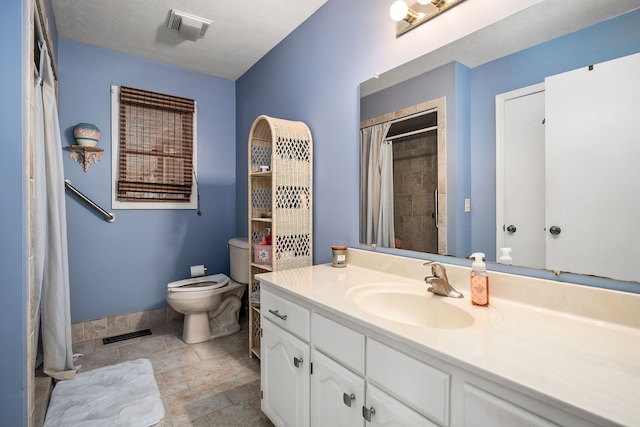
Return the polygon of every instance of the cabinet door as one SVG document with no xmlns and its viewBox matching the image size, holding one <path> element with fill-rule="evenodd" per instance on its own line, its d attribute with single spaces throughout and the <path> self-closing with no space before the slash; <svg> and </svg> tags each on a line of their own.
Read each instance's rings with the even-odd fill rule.
<svg viewBox="0 0 640 427">
<path fill-rule="evenodd" d="M 261 380 L 263 396 L 261 404 L 262 410 L 276 426 L 304 427 L 309 425 L 309 412 L 310 390 L 309 370 L 310 350 L 307 344 L 263 318 L 262 323 L 261 358 Z"/>
<path fill-rule="evenodd" d="M 339 427 L 344 426 L 364 426 L 364 420 L 361 414 L 361 410 L 364 403 L 365 391 L 365 380 L 323 354 L 319 352 L 314 352 L 313 373 L 311 377 L 311 417 L 313 426 Z"/>
<path fill-rule="evenodd" d="M 449 425 L 450 374 L 427 364 L 378 341 L 370 338 L 367 340 L 366 355 L 366 364 L 368 384 L 376 384 L 416 411 L 442 425 Z"/>
<path fill-rule="evenodd" d="M 363 409 L 363 412 L 371 412 L 370 419 L 366 426 L 405 427 L 403 426 L 422 427 L 438 427 L 438 425 L 430 421 L 420 414 L 371 384 L 367 384 L 366 401 L 367 403 Z"/>
<path fill-rule="evenodd" d="M 557 425 L 546 420 L 513 404 L 469 384 L 464 384 L 464 427 L 483 427 L 487 426 L 498 427 L 552 427 Z"/>
</svg>

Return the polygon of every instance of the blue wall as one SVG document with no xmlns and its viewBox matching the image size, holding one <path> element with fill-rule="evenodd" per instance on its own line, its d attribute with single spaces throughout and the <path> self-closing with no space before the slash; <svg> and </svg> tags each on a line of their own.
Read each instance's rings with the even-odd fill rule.
<svg viewBox="0 0 640 427">
<path fill-rule="evenodd" d="M 471 80 L 471 102 L 472 120 L 471 151 L 472 155 L 471 174 L 473 208 L 472 213 L 472 250 L 487 253 L 487 259 L 495 259 L 496 226 L 495 205 L 496 201 L 495 172 L 496 159 L 495 148 L 495 95 L 542 82 L 545 77 L 640 51 L 640 9 L 622 16 L 517 53 L 473 69 Z"/>
<path fill-rule="evenodd" d="M 59 112 L 63 146 L 73 144 L 72 128 L 79 122 L 94 123 L 103 133 L 98 146 L 106 149 L 100 163 L 93 164 L 86 174 L 79 164 L 70 159 L 66 150 L 64 164 L 65 176 L 77 188 L 105 209 L 116 214 L 116 222 L 108 223 L 72 195 L 67 195 L 67 210 L 72 322 L 76 322 L 165 306 L 165 291 L 167 282 L 189 277 L 189 265 L 204 264 L 213 272 L 229 273 L 227 241 L 235 236 L 236 226 L 235 198 L 235 82 L 183 70 L 134 57 L 67 40 L 60 39 L 58 55 L 60 72 L 59 89 Z M 197 103 L 198 177 L 202 216 L 197 216 L 196 210 L 111 210 L 111 115 L 110 84 L 127 86 L 195 99 Z"/>
<path fill-rule="evenodd" d="M 481 18 L 477 16 L 467 17 L 468 21 L 460 21 L 464 17 L 454 8 L 431 23 L 415 29 L 399 38 L 395 37 L 395 23 L 389 17 L 389 1 L 384 0 L 329 0 L 325 5 L 239 79 L 236 83 L 237 99 L 237 211 L 239 219 L 247 215 L 247 152 L 246 145 L 251 124 L 261 114 L 305 122 L 313 133 L 314 145 L 314 263 L 330 262 L 331 256 L 330 245 L 347 244 L 352 247 L 360 247 L 358 242 L 359 146 L 359 84 L 374 76 L 419 56 L 435 48 L 448 37 L 455 39 L 464 35 L 473 27 L 480 24 Z M 248 224 L 240 222 L 238 234 L 246 233 Z"/>
<path fill-rule="evenodd" d="M 0 144 L 2 151 L 0 158 L 0 181 L 2 185 L 2 195 L 0 199 L 0 243 L 2 247 L 0 258 L 0 272 L 2 287 L 2 297 L 0 301 L 0 340 L 2 348 L 0 352 L 0 408 L 1 419 L 0 424 L 10 426 L 26 426 L 27 414 L 26 388 L 27 384 L 27 322 L 28 311 L 26 303 L 28 274 L 28 246 L 26 224 L 27 200 L 26 163 L 23 127 L 25 120 L 26 97 L 25 86 L 30 79 L 26 69 L 28 63 L 26 20 L 27 13 L 22 10 L 27 7 L 19 0 L 3 2 L 3 10 L 0 16 L 0 34 L 2 58 L 0 70 L 0 120 L 2 127 L 0 134 Z"/>
<path fill-rule="evenodd" d="M 379 72 L 392 68 L 426 53 L 423 48 L 435 39 L 440 40 L 440 34 L 434 26 L 451 17 L 455 18 L 456 8 L 395 40 L 393 23 L 388 19 L 388 2 L 359 0 L 344 2 L 329 0 L 324 6 L 237 81 L 237 210 L 239 219 L 247 215 L 246 143 L 251 123 L 260 114 L 305 121 L 312 131 L 314 143 L 314 263 L 330 262 L 329 245 L 341 243 L 360 248 L 358 241 L 358 164 L 359 84 Z M 614 21 L 608 21 L 592 28 L 571 34 L 558 40 L 471 70 L 461 66 L 457 71 L 460 77 L 456 95 L 458 112 L 467 116 L 456 127 L 458 147 L 471 146 L 470 150 L 456 153 L 458 171 L 470 171 L 470 180 L 458 175 L 454 199 L 459 203 L 470 193 L 472 206 L 471 217 L 456 205 L 457 220 L 471 231 L 469 251 L 484 251 L 489 256 L 495 252 L 495 94 L 543 81 L 544 76 L 637 51 L 640 46 L 639 11 Z M 511 268 L 517 273 L 638 292 L 636 285 L 572 275 L 564 275 L 558 278 L 547 272 L 520 268 Z M 469 237 L 459 233 L 454 238 L 461 251 Z M 397 250 L 381 250 L 410 256 L 427 257 L 416 253 Z M 475 17 L 468 22 L 452 23 L 466 30 Z M 465 260 L 446 258 L 448 262 L 469 265 Z M 239 233 L 246 233 L 246 223 L 239 222 Z M 515 76 L 506 77 L 506 71 L 516 71 Z M 607 31 L 613 40 L 605 38 Z M 466 97 L 469 103 L 460 102 Z M 599 52 L 592 56 L 589 51 Z"/>
</svg>

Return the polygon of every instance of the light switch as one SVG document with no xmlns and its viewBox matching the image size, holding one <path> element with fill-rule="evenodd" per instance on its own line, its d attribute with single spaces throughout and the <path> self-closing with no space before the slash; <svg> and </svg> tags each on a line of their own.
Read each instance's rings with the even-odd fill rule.
<svg viewBox="0 0 640 427">
<path fill-rule="evenodd" d="M 471 209 L 470 204 L 470 200 L 469 198 L 465 198 L 465 204 L 464 211 L 468 213 Z"/>
</svg>

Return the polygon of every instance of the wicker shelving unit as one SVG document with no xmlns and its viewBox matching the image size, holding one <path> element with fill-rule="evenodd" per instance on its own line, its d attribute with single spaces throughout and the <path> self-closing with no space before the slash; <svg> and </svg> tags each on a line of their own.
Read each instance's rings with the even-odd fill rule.
<svg viewBox="0 0 640 427">
<path fill-rule="evenodd" d="M 308 127 L 303 122 L 283 120 L 262 115 L 255 120 L 250 131 L 248 145 L 248 223 L 250 251 L 249 271 L 250 269 L 249 355 L 260 358 L 260 304 L 250 297 L 260 290 L 260 283 L 254 276 L 260 273 L 298 268 L 312 265 L 312 180 L 313 176 L 312 137 Z M 272 237 L 271 263 L 257 263 L 254 257 L 254 246 L 259 243 L 265 229 L 269 229 Z"/>
</svg>

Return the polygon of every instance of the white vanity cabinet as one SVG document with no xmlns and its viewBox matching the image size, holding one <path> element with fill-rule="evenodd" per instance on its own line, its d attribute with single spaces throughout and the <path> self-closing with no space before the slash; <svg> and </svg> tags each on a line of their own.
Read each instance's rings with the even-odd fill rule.
<svg viewBox="0 0 640 427">
<path fill-rule="evenodd" d="M 432 381 L 434 369 L 378 342 L 367 337 L 363 334 L 314 312 L 312 318 L 312 351 L 313 373 L 311 377 L 311 400 L 312 426 L 424 426 L 433 427 L 438 426 L 403 403 L 410 401 L 427 412 L 438 413 L 435 418 L 446 419 L 448 397 L 434 396 L 425 389 L 434 389 L 437 394 L 442 388 L 442 384 Z M 416 375 L 420 380 L 420 387 L 414 387 Z M 428 401 L 432 396 L 433 402 Z"/>
<path fill-rule="evenodd" d="M 310 381 L 309 310 L 265 291 L 261 296 L 261 392 L 262 396 L 261 409 L 277 426 L 309 426 Z"/>
<path fill-rule="evenodd" d="M 363 417 L 368 418 L 367 426 L 393 426 L 432 427 L 438 427 L 438 425 L 430 421 L 426 418 L 375 386 L 371 384 L 367 384 L 367 391 L 366 395 L 367 405 L 363 410 Z"/>
<path fill-rule="evenodd" d="M 263 393 L 262 409 L 276 426 L 358 426 L 496 427 L 609 426 L 617 425 L 571 410 L 564 404 L 510 384 L 508 379 L 492 377 L 469 366 L 463 367 L 453 359 L 440 358 L 395 340 L 381 329 L 337 315 L 324 307 L 296 297 L 264 282 L 261 290 L 262 298 L 261 385 Z"/>
<path fill-rule="evenodd" d="M 426 413 L 436 420 L 447 420 L 448 409 L 448 375 L 367 337 L 362 333 L 339 323 L 263 289 L 262 294 L 262 327 L 261 350 L 262 409 L 277 426 L 367 426 L 438 426 L 422 414 Z M 421 409 L 421 414 L 402 402 L 408 402 Z M 437 395 L 441 390 L 445 396 Z M 371 372 L 369 377 L 364 370 Z"/>
<path fill-rule="evenodd" d="M 320 352 L 314 352 L 313 361 L 313 373 L 311 377 L 311 425 L 315 427 L 364 426 L 365 421 L 362 415 L 362 408 L 365 403 L 365 380 Z"/>
<path fill-rule="evenodd" d="M 509 402 L 472 385 L 468 384 L 464 384 L 464 427 L 471 427 L 495 426 L 522 427 L 553 427 L 558 425 L 546 420 Z"/>
<path fill-rule="evenodd" d="M 365 403 L 364 356 L 365 348 L 365 336 L 323 316 L 317 313 L 312 314 L 312 344 L 313 372 L 311 376 L 311 417 L 313 426 L 364 426 L 364 419 L 362 415 L 362 408 Z"/>
<path fill-rule="evenodd" d="M 405 354 L 374 339 L 368 337 L 366 351 L 366 367 L 368 382 L 377 386 L 391 393 L 407 405 L 434 421 L 430 422 L 425 419 L 421 422 L 413 425 L 449 425 L 450 375 L 423 362 Z M 377 408 L 375 416 L 382 416 L 381 411 Z M 375 409 L 375 402 L 369 402 Z M 368 389 L 373 388 L 368 385 Z"/>
</svg>

